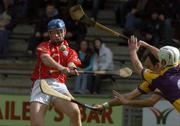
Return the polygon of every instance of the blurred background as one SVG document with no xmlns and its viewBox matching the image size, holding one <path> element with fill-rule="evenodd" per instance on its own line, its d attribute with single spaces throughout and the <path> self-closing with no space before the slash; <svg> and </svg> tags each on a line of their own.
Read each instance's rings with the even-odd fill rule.
<svg viewBox="0 0 180 126">
<path fill-rule="evenodd" d="M 159 48 L 165 45 L 171 45 L 180 48 L 180 0 L 0 0 L 0 126 L 29 126 L 29 104 L 28 102 L 31 90 L 31 75 L 36 58 L 35 50 L 40 42 L 48 40 L 47 25 L 48 21 L 52 19 L 60 18 L 64 20 L 66 25 L 67 31 L 66 39 L 68 40 L 70 46 L 77 51 L 83 64 L 79 69 L 84 70 L 115 70 L 127 66 L 131 68 L 131 65 L 127 45 L 127 40 L 114 37 L 105 32 L 99 31 L 91 27 L 88 27 L 80 22 L 76 22 L 72 20 L 69 14 L 69 8 L 77 4 L 81 4 L 86 14 L 92 19 L 118 32 L 120 32 L 127 36 L 134 34 L 140 39 L 145 41 Z M 97 115 L 85 109 L 84 121 L 83 125 L 104 126 L 159 126 L 180 126 L 180 117 L 174 110 L 170 111 L 172 107 L 168 103 L 163 100 L 156 105 L 156 115 L 153 111 L 153 108 L 135 108 L 124 106 L 116 107 L 109 111 L 103 116 Z M 105 76 L 83 75 L 76 77 L 70 77 L 67 82 L 67 86 L 74 96 L 81 101 L 86 103 L 93 104 L 101 103 L 108 100 L 112 97 L 112 89 L 115 89 L 120 92 L 123 93 L 130 91 L 138 86 L 142 81 L 141 77 L 134 73 L 130 78 L 122 78 L 118 76 Z M 47 126 L 52 124 L 57 125 L 67 125 L 66 120 L 62 114 L 57 114 L 54 111 L 47 118 L 49 121 L 52 116 L 52 120 L 47 122 Z M 141 60 L 145 62 L 148 50 L 142 49 L 138 51 Z M 170 113 L 164 118 L 162 112 L 167 110 Z M 105 64 L 109 64 L 105 67 L 101 67 Z M 158 118 L 158 114 L 163 116 Z M 176 121 L 172 119 L 176 117 Z M 106 50 L 105 52 L 101 50 Z"/>
</svg>

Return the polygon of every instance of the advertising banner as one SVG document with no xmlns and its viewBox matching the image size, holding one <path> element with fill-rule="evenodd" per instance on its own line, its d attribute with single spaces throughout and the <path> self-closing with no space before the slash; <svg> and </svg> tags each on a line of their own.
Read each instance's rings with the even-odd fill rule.
<svg viewBox="0 0 180 126">
<path fill-rule="evenodd" d="M 30 103 L 27 101 L 29 100 L 29 96 L 15 95 L 0 95 L 0 126 L 30 126 Z M 81 111 L 83 126 L 122 126 L 122 107 L 115 107 L 112 109 L 108 109 L 101 115 L 100 115 L 96 112 L 89 110 L 90 109 L 81 108 Z M 47 112 L 46 114 L 45 121 L 45 126 L 68 126 L 69 122 L 69 120 L 66 115 L 62 113 L 58 113 L 54 108 L 50 108 Z M 87 97 L 77 97 L 77 100 L 88 104 L 96 104 L 104 102 L 108 100 L 110 98 L 105 98 Z"/>
<path fill-rule="evenodd" d="M 161 101 L 157 103 L 154 107 L 148 108 L 143 108 L 143 126 L 180 126 L 180 115 L 175 109 L 168 101 L 162 100 Z"/>
</svg>

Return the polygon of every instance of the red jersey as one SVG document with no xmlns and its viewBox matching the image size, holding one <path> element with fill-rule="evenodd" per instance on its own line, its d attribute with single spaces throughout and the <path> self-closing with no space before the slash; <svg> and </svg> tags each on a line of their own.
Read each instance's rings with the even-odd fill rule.
<svg viewBox="0 0 180 126">
<path fill-rule="evenodd" d="M 58 45 L 54 45 L 49 41 L 45 42 L 43 42 L 38 46 L 36 52 L 37 50 L 37 62 L 34 68 L 34 73 L 33 71 L 32 78 L 33 82 L 38 79 L 54 78 L 60 82 L 64 84 L 67 77 L 67 75 L 66 74 L 58 73 L 49 74 L 48 71 L 51 70 L 55 69 L 56 68 L 46 66 L 42 61 L 40 57 L 42 53 L 46 53 L 50 55 L 54 60 L 63 66 L 67 67 L 68 65 L 68 63 L 72 62 L 77 66 L 79 66 L 81 63 L 75 50 L 72 49 L 67 46 L 68 45 L 67 41 L 64 41 L 64 43 L 67 47 L 65 51 L 60 50 L 60 46 Z"/>
</svg>

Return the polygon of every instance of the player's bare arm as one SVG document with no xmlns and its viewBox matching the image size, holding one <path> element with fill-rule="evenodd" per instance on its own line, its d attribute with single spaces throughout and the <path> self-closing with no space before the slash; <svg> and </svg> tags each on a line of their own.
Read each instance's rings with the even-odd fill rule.
<svg viewBox="0 0 180 126">
<path fill-rule="evenodd" d="M 127 105 L 135 107 L 149 107 L 154 106 L 154 104 L 158 102 L 161 98 L 162 96 L 158 94 L 153 94 L 149 97 L 145 99 L 139 100 L 130 100 L 126 98 L 122 95 L 116 92 L 113 92 L 115 98 L 118 98 L 119 102 L 124 105 Z"/>
<path fill-rule="evenodd" d="M 142 63 L 140 61 L 137 55 L 137 52 L 140 46 L 140 44 L 137 39 L 137 38 L 133 36 L 132 35 L 128 41 L 128 46 L 131 60 L 133 67 L 136 73 L 140 74 L 140 76 L 143 69 Z"/>
<path fill-rule="evenodd" d="M 69 73 L 70 71 L 68 68 L 61 65 L 54 60 L 49 54 L 44 53 L 41 55 L 41 59 L 42 61 L 46 66 L 53 67 L 65 73 Z"/>
<path fill-rule="evenodd" d="M 104 109 L 115 106 L 122 105 L 118 98 L 114 98 L 110 100 L 109 101 L 102 104 L 96 105 L 96 107 L 102 110 L 103 109 Z M 137 88 L 128 93 L 122 94 L 125 98 L 130 100 L 135 98 L 141 95 L 141 93 Z M 115 92 L 114 90 L 113 92 Z"/>
<path fill-rule="evenodd" d="M 139 42 L 141 47 L 144 47 L 150 50 L 150 51 L 158 60 L 158 55 L 159 49 L 149 44 L 144 41 L 140 40 Z"/>
<path fill-rule="evenodd" d="M 125 98 L 130 100 L 135 98 L 141 95 L 141 93 L 137 88 L 135 89 L 130 92 L 123 94 L 122 94 Z M 121 105 L 121 101 L 120 103 L 118 98 L 115 98 L 111 100 L 107 103 L 111 106 L 114 106 Z M 116 92 L 114 89 L 113 92 Z"/>
</svg>

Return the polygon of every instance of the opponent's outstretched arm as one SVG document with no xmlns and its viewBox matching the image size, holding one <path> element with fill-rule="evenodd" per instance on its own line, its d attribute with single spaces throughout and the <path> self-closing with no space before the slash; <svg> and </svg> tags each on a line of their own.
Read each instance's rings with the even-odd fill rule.
<svg viewBox="0 0 180 126">
<path fill-rule="evenodd" d="M 141 91 L 140 93 L 139 90 L 137 88 L 132 91 L 124 94 L 122 94 L 125 98 L 130 100 L 135 98 L 141 95 Z M 121 103 L 120 103 L 118 98 L 113 98 L 112 100 L 108 101 L 109 106 L 114 106 L 121 105 Z M 114 90 L 113 92 L 115 92 Z"/>
<path fill-rule="evenodd" d="M 115 98 L 117 98 L 122 105 L 127 105 L 135 107 L 151 107 L 152 106 L 159 101 L 162 97 L 161 95 L 157 94 L 153 94 L 149 97 L 144 99 L 136 100 L 137 99 L 134 100 L 130 100 L 126 98 L 122 95 L 116 92 L 113 92 Z"/>
<path fill-rule="evenodd" d="M 118 98 L 114 97 L 116 98 L 111 99 L 107 102 L 100 104 L 96 105 L 97 108 L 101 110 L 104 109 L 115 106 L 122 105 Z M 142 94 L 137 88 L 132 91 L 128 93 L 122 94 L 125 98 L 130 100 L 135 98 L 141 95 Z M 113 92 L 115 92 L 114 90 Z"/>
</svg>

